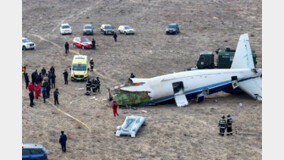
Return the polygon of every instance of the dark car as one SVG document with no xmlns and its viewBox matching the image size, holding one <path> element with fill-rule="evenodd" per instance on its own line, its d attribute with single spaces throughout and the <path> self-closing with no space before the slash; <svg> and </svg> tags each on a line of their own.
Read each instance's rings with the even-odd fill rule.
<svg viewBox="0 0 284 160">
<path fill-rule="evenodd" d="M 48 160 L 48 155 L 46 150 L 42 145 L 38 144 L 23 144 L 22 149 L 22 160 Z"/>
<path fill-rule="evenodd" d="M 178 34 L 180 32 L 179 29 L 178 24 L 176 23 L 171 23 L 166 30 L 166 34 Z"/>
<path fill-rule="evenodd" d="M 88 24 L 84 25 L 83 31 L 83 35 L 93 35 L 94 29 L 92 25 L 91 24 Z"/>
</svg>

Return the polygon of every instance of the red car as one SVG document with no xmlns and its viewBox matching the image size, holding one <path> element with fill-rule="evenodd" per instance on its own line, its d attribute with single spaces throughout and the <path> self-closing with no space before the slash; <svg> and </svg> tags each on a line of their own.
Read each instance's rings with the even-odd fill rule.
<svg viewBox="0 0 284 160">
<path fill-rule="evenodd" d="M 87 48 L 91 48 L 93 47 L 92 42 L 85 37 L 75 37 L 73 40 L 73 45 L 74 47 L 78 47 L 83 49 Z"/>
</svg>

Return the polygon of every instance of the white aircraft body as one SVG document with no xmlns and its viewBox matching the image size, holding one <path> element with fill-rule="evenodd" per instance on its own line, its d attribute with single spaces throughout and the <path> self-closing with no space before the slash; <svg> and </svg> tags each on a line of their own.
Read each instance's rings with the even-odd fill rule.
<svg viewBox="0 0 284 160">
<path fill-rule="evenodd" d="M 198 101 L 202 101 L 206 96 L 229 88 L 234 89 L 238 87 L 252 97 L 258 100 L 262 100 L 262 81 L 261 77 L 262 71 L 261 69 L 256 69 L 253 61 L 252 54 L 249 42 L 248 34 L 242 34 L 240 37 L 234 58 L 230 69 L 211 69 L 187 71 L 160 76 L 146 79 L 136 78 L 131 78 L 132 85 L 119 88 L 119 92 L 116 92 L 113 97 L 121 105 L 151 105 L 167 101 L 171 101 L 175 100 L 176 104 L 180 107 L 188 105 L 187 99 L 192 99 L 194 98 Z M 140 98 L 143 92 L 144 97 Z"/>
</svg>

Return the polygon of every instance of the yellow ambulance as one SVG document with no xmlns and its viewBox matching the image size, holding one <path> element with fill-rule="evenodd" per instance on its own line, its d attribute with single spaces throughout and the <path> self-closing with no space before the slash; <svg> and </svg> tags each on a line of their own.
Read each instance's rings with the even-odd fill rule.
<svg viewBox="0 0 284 160">
<path fill-rule="evenodd" d="M 71 81 L 78 80 L 86 80 L 88 76 L 89 69 L 89 65 L 88 58 L 86 55 L 75 55 L 73 59 L 72 65 L 71 68 Z"/>
</svg>

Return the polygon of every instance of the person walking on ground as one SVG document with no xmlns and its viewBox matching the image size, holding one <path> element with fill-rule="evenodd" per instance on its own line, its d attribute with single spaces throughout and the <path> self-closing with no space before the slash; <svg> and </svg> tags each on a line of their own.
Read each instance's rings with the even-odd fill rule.
<svg viewBox="0 0 284 160">
<path fill-rule="evenodd" d="M 61 135 L 59 139 L 59 143 L 61 144 L 62 151 L 65 152 L 66 152 L 66 145 L 67 137 L 64 133 L 64 131 L 61 131 Z"/>
<path fill-rule="evenodd" d="M 219 119 L 219 124 L 218 124 L 220 131 L 219 135 L 224 136 L 224 134 L 226 127 L 227 123 L 226 125 L 226 122 L 224 114 L 221 119 L 220 121 Z"/>
<path fill-rule="evenodd" d="M 90 62 L 91 71 L 93 71 L 94 65 L 93 57 L 92 59 L 91 57 Z"/>
<path fill-rule="evenodd" d="M 46 69 L 43 67 L 41 70 L 41 72 L 42 76 L 46 76 Z"/>
<path fill-rule="evenodd" d="M 65 70 L 64 72 L 63 72 L 65 84 L 68 85 L 68 73 L 66 69 Z"/>
<path fill-rule="evenodd" d="M 29 78 L 28 73 L 24 73 L 25 82 L 26 86 L 26 90 L 28 86 L 30 81 L 29 82 Z"/>
<path fill-rule="evenodd" d="M 51 74 L 52 73 L 55 73 L 55 68 L 52 66 L 50 69 Z"/>
<path fill-rule="evenodd" d="M 44 103 L 46 102 L 47 91 L 46 87 L 43 87 L 42 92 Z"/>
<path fill-rule="evenodd" d="M 30 91 L 28 92 L 33 91 L 34 93 L 35 87 L 31 81 L 28 86 L 28 91 Z"/>
<path fill-rule="evenodd" d="M 117 35 L 114 31 L 113 37 L 115 41 L 116 43 L 117 41 Z"/>
<path fill-rule="evenodd" d="M 59 105 L 58 97 L 59 93 L 57 87 L 56 90 L 54 92 L 54 105 L 58 104 Z"/>
<path fill-rule="evenodd" d="M 51 72 L 51 88 L 55 88 L 55 80 L 56 76 L 54 72 Z"/>
<path fill-rule="evenodd" d="M 33 103 L 34 98 L 34 94 L 32 90 L 29 92 L 30 103 L 30 107 L 33 107 L 34 105 L 34 101 Z M 32 83 L 32 82 L 31 81 L 31 83 Z"/>
<path fill-rule="evenodd" d="M 93 49 L 96 49 L 96 42 L 93 37 L 92 42 Z"/>
<path fill-rule="evenodd" d="M 33 85 L 36 81 L 38 74 L 36 69 L 32 74 L 31 76 L 32 80 Z"/>
<path fill-rule="evenodd" d="M 69 43 L 67 41 L 64 46 L 65 46 L 65 54 L 67 55 L 69 52 Z"/>
<path fill-rule="evenodd" d="M 231 114 L 227 115 L 227 136 L 232 135 L 233 135 L 232 125 L 233 121 L 230 115 Z"/>
<path fill-rule="evenodd" d="M 112 107 L 113 111 L 113 115 L 116 116 L 116 115 L 119 116 L 119 114 L 117 112 L 117 108 L 119 107 L 116 101 L 114 99 L 113 102 Z"/>
</svg>

